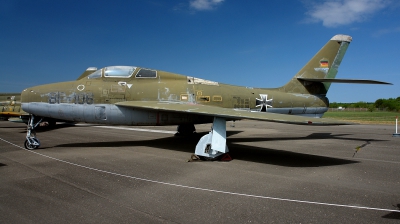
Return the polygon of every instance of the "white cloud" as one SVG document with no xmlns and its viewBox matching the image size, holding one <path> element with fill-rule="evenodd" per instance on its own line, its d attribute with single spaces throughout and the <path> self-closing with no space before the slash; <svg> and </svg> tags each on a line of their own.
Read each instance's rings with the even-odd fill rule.
<svg viewBox="0 0 400 224">
<path fill-rule="evenodd" d="M 224 1 L 225 0 L 191 0 L 190 3 L 190 7 L 196 10 L 211 10 L 215 8 L 218 5 Z"/>
<path fill-rule="evenodd" d="M 323 25 L 327 27 L 336 27 L 341 25 L 345 25 L 363 21 L 373 14 L 382 9 L 386 7 L 390 4 L 390 0 L 326 0 L 324 1 L 313 1 L 309 10 L 306 14 L 310 16 L 312 22 L 317 22 L 322 21 Z"/>
</svg>

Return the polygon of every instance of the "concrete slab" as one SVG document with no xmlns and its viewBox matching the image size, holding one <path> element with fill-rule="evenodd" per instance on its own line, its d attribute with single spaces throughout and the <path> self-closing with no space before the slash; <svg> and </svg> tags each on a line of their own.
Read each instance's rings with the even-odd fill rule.
<svg viewBox="0 0 400 224">
<path fill-rule="evenodd" d="M 172 134 L 176 127 L 137 127 L 101 128 L 95 125 L 59 125 L 54 129 L 41 129 L 36 132 L 42 144 L 39 149 L 32 151 L 23 150 L 26 125 L 2 121 L 0 127 L 0 223 L 68 223 L 72 222 L 97 223 L 164 223 L 233 223 L 255 222 L 304 223 L 331 222 L 356 223 L 398 222 L 400 218 L 400 138 L 392 138 L 393 128 L 385 125 L 360 125 L 321 127 L 288 125 L 253 121 L 237 121 L 234 128 L 227 122 L 227 141 L 233 160 L 229 162 L 186 162 L 194 151 L 198 139 L 209 131 L 211 124 L 196 126 L 198 135 L 190 138 L 176 137 Z M 147 129 L 160 131 L 150 133 Z"/>
</svg>

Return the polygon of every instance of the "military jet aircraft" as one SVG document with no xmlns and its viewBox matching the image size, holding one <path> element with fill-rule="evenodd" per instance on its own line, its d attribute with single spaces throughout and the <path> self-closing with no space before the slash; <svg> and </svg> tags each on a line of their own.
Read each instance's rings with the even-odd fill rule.
<svg viewBox="0 0 400 224">
<path fill-rule="evenodd" d="M 271 89 L 234 86 L 190 76 L 181 75 L 163 71 L 132 66 L 111 66 L 100 69 L 90 68 L 86 71 L 75 81 L 37 86 L 25 89 L 22 93 L 22 109 L 31 114 L 25 144 L 26 149 L 34 149 L 40 146 L 39 140 L 32 135 L 32 131 L 42 117 L 81 122 L 114 125 L 178 125 L 178 132 L 182 134 L 195 132 L 194 124 L 213 123 L 211 131 L 199 140 L 194 154 L 206 158 L 215 158 L 229 151 L 226 145 L 226 121 L 245 119 L 296 124 L 330 125 L 347 124 L 343 122 L 319 118 L 328 110 L 329 102 L 326 95 L 332 83 L 391 84 L 372 80 L 335 79 L 339 66 L 352 39 L 346 35 L 334 35 L 320 50 L 288 83 L 281 87 Z"/>
</svg>

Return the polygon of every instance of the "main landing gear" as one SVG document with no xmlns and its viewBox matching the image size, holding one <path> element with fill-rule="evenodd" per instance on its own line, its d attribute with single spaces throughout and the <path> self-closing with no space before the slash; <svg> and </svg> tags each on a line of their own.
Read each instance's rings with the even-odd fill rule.
<svg viewBox="0 0 400 224">
<path fill-rule="evenodd" d="M 40 142 L 39 139 L 36 138 L 36 132 L 33 130 L 42 122 L 42 118 L 40 118 L 38 122 L 35 123 L 35 116 L 32 114 L 30 114 L 29 120 L 28 122 L 26 139 L 24 145 L 26 149 L 31 150 L 38 148 L 40 146 Z M 38 119 L 37 117 L 36 119 Z"/>
<path fill-rule="evenodd" d="M 176 132 L 175 136 L 190 136 L 197 132 L 196 131 L 194 124 L 182 124 L 177 127 L 177 134 Z"/>
<path fill-rule="evenodd" d="M 201 138 L 196 146 L 195 153 L 189 161 L 195 161 L 199 159 L 206 160 L 217 160 L 217 158 L 221 158 L 221 160 L 226 161 L 231 160 L 230 156 L 227 153 L 230 151 L 226 145 L 226 121 L 224 118 L 214 117 L 212 129 L 209 133 Z"/>
</svg>

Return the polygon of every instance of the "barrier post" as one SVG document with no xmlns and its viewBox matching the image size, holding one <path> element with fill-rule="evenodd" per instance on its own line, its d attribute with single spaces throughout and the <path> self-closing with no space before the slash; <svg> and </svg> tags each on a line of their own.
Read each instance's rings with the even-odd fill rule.
<svg viewBox="0 0 400 224">
<path fill-rule="evenodd" d="M 395 131 L 396 131 L 393 135 L 393 137 L 400 137 L 400 133 L 398 133 L 398 116 L 396 116 L 396 118 Z"/>
</svg>

